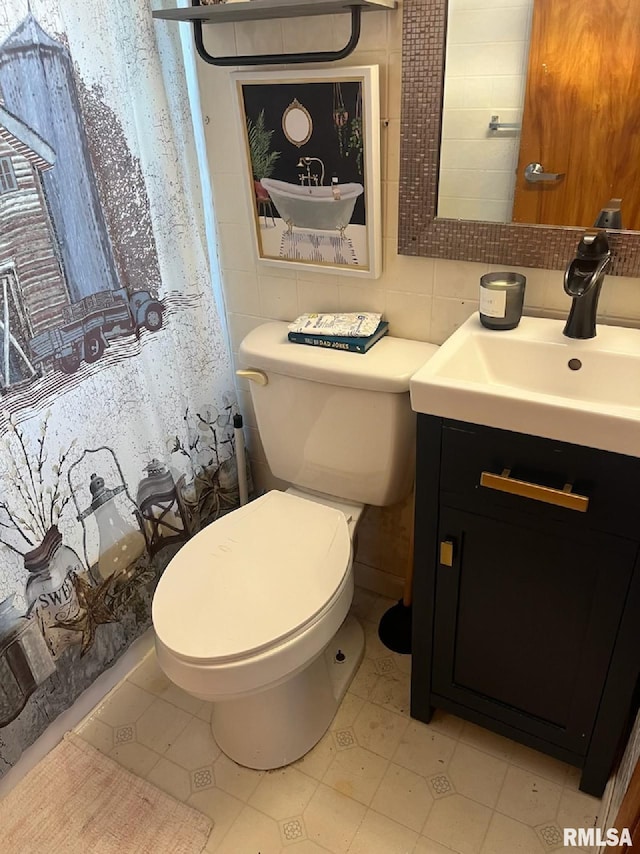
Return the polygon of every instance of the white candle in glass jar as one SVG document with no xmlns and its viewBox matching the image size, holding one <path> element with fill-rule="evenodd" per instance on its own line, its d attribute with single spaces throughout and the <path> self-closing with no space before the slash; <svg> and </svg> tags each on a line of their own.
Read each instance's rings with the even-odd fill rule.
<svg viewBox="0 0 640 854">
<path fill-rule="evenodd" d="M 511 272 L 496 272 L 483 275 L 480 280 L 480 293 L 479 310 L 481 323 L 486 327 L 492 329 L 512 329 L 518 326 L 522 313 L 526 280 L 522 274 Z"/>
</svg>

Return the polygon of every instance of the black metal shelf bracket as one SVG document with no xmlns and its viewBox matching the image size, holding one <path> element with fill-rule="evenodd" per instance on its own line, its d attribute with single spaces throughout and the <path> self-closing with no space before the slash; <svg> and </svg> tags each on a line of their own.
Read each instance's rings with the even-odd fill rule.
<svg viewBox="0 0 640 854">
<path fill-rule="evenodd" d="M 199 56 L 207 63 L 218 66 L 246 66 L 325 62 L 332 62 L 340 60 L 351 54 L 357 45 L 360 36 L 362 6 L 348 6 L 351 13 L 351 33 L 348 42 L 342 49 L 334 51 L 320 51 L 301 53 L 292 53 L 257 55 L 212 56 L 205 48 L 203 37 L 203 22 L 199 20 L 192 20 L 195 45 Z M 192 5 L 200 6 L 199 0 L 193 0 Z"/>
</svg>

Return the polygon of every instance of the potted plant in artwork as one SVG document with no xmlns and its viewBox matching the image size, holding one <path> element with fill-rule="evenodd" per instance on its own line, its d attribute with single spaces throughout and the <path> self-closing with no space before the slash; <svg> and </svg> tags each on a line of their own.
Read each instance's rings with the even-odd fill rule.
<svg viewBox="0 0 640 854">
<path fill-rule="evenodd" d="M 356 100 L 355 111 L 350 123 L 349 130 L 347 158 L 351 153 L 355 156 L 358 173 L 362 176 L 363 158 L 363 139 L 362 116 L 362 101 L 361 90 L 359 90 Z"/>
<path fill-rule="evenodd" d="M 253 175 L 255 180 L 271 177 L 276 162 L 280 156 L 280 152 L 271 151 L 271 139 L 275 130 L 267 130 L 265 127 L 264 110 L 262 110 L 254 123 L 251 117 L 247 117 L 247 131 Z"/>
<path fill-rule="evenodd" d="M 336 130 L 338 141 L 340 156 L 343 157 L 345 153 L 347 125 L 348 125 L 349 113 L 345 106 L 342 91 L 341 83 L 333 83 L 333 120 Z"/>
<path fill-rule="evenodd" d="M 265 126 L 264 111 L 262 109 L 255 122 L 247 116 L 247 131 L 254 184 L 254 188 L 258 210 L 258 214 L 263 213 L 265 217 L 265 227 L 267 212 L 273 219 L 272 202 L 268 192 L 261 183 L 261 179 L 271 177 L 277 160 L 280 156 L 280 152 L 271 150 L 271 139 L 275 130 L 267 130 Z"/>
</svg>

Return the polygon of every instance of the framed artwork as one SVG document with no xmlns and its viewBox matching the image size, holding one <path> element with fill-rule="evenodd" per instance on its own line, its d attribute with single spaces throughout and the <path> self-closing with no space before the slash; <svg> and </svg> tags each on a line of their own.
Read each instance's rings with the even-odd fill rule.
<svg viewBox="0 0 640 854">
<path fill-rule="evenodd" d="M 258 260 L 266 265 L 334 272 L 375 279 L 381 273 L 381 211 L 379 86 L 377 65 L 348 68 L 233 73 L 239 103 L 240 133 L 245 154 L 246 192 L 253 222 Z"/>
</svg>

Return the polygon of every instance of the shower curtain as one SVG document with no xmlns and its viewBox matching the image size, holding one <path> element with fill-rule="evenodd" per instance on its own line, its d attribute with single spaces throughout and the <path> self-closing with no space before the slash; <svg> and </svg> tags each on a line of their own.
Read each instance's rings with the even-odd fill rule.
<svg viewBox="0 0 640 854">
<path fill-rule="evenodd" d="M 239 503 L 231 421 L 235 407 L 229 353 L 208 266 L 202 197 L 184 64 L 177 27 L 154 23 L 148 3 L 131 0 L 0 0 L 0 776 L 17 761 L 23 749 L 150 625 L 150 606 L 155 585 L 173 554 L 189 536 Z"/>
</svg>

